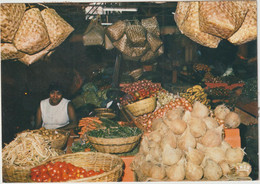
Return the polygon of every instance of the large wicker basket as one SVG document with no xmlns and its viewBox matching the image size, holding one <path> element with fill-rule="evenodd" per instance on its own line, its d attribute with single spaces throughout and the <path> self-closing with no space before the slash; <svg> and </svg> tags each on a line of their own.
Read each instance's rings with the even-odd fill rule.
<svg viewBox="0 0 260 184">
<path fill-rule="evenodd" d="M 142 135 L 142 133 L 138 135 L 130 137 L 114 138 L 108 139 L 110 138 L 103 138 L 95 137 L 87 135 L 87 137 L 89 141 L 97 151 L 105 153 L 125 153 L 130 151 L 135 148 L 140 141 L 140 139 Z"/>
<path fill-rule="evenodd" d="M 149 97 L 151 98 L 147 98 L 136 102 L 125 106 L 126 109 L 131 112 L 134 116 L 138 116 L 148 113 L 152 112 L 156 107 L 156 97 Z"/>
<path fill-rule="evenodd" d="M 89 177 L 76 180 L 70 180 L 67 182 L 74 182 L 72 183 L 81 182 L 115 182 L 120 180 L 123 173 L 123 161 L 120 157 L 106 153 L 92 152 L 78 152 L 76 153 L 66 154 L 59 156 L 50 158 L 50 159 L 43 163 L 41 164 L 45 164 L 48 162 L 55 162 L 59 161 L 61 162 L 65 161 L 66 163 L 70 163 L 78 167 L 81 167 L 87 170 L 92 170 L 97 171 L 101 169 L 105 171 L 105 172 L 99 175 Z"/>
</svg>

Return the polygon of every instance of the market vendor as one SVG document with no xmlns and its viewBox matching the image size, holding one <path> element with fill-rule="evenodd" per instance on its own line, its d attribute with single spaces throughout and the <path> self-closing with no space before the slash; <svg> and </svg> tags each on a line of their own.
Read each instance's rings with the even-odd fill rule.
<svg viewBox="0 0 260 184">
<path fill-rule="evenodd" d="M 41 127 L 45 127 L 47 129 L 69 129 L 77 127 L 77 125 L 76 114 L 73 106 L 69 100 L 65 98 L 63 98 L 63 89 L 61 85 L 57 83 L 52 83 L 49 87 L 49 98 L 42 100 L 36 114 L 36 123 L 35 128 L 37 129 Z"/>
</svg>

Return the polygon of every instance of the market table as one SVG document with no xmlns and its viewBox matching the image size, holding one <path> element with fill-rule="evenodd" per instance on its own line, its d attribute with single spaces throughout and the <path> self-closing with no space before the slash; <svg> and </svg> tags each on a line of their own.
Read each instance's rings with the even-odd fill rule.
<svg viewBox="0 0 260 184">
<path fill-rule="evenodd" d="M 135 156 L 120 156 L 120 157 L 124 162 L 125 163 L 124 172 L 122 179 L 122 182 L 130 182 L 134 181 L 134 174 L 130 167 L 130 165 L 134 157 Z M 72 153 L 71 149 L 69 148 L 72 146 L 73 142 L 78 140 L 79 138 L 74 132 L 72 128 L 70 131 L 70 137 L 68 138 L 66 150 L 66 154 L 71 153 Z"/>
</svg>

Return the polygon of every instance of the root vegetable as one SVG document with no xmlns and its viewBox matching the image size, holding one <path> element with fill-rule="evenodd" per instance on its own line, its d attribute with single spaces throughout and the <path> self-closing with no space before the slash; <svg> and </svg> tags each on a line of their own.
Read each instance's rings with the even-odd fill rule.
<svg viewBox="0 0 260 184">
<path fill-rule="evenodd" d="M 185 175 L 188 180 L 197 181 L 201 179 L 203 175 L 203 169 L 202 167 L 191 162 L 187 162 L 185 170 Z"/>
<path fill-rule="evenodd" d="M 228 148 L 225 153 L 225 155 L 226 159 L 229 164 L 234 164 L 242 162 L 244 156 L 244 152 L 241 148 L 237 147 L 238 148 Z"/>
<path fill-rule="evenodd" d="M 185 157 L 182 157 L 177 163 L 166 168 L 166 174 L 168 178 L 172 181 L 180 181 L 184 180 L 185 176 Z"/>
<path fill-rule="evenodd" d="M 240 125 L 241 121 L 239 115 L 237 113 L 233 112 L 229 112 L 225 117 L 224 121 L 224 125 L 228 128 L 236 128 Z"/>
<path fill-rule="evenodd" d="M 216 147 L 220 145 L 223 139 L 222 133 L 223 127 L 222 125 L 214 129 L 207 130 L 206 134 L 201 138 L 201 142 L 204 146 L 209 147 Z"/>
<path fill-rule="evenodd" d="M 150 172 L 150 177 L 154 179 L 162 180 L 166 175 L 165 167 L 162 165 L 160 165 L 154 164 L 151 169 Z"/>
<path fill-rule="evenodd" d="M 196 146 L 196 140 L 190 132 L 190 131 L 189 127 L 187 127 L 183 134 L 178 138 L 177 139 L 177 147 L 181 149 L 181 150 L 188 151 L 189 146 L 191 148 L 195 148 Z"/>
<path fill-rule="evenodd" d="M 180 149 L 176 148 L 177 149 L 173 148 L 167 144 L 164 149 L 162 153 L 162 163 L 166 165 L 172 165 L 178 162 L 181 158 L 183 154 L 183 153 Z"/>
<path fill-rule="evenodd" d="M 231 174 L 232 173 L 230 165 L 226 162 L 228 161 L 223 161 L 225 160 L 222 161 L 218 163 L 222 170 L 223 175 L 226 176 Z"/>
<path fill-rule="evenodd" d="M 206 124 L 199 118 L 192 117 L 189 122 L 188 124 L 189 124 L 191 134 L 196 138 L 203 136 L 206 132 L 207 128 L 206 129 Z"/>
<path fill-rule="evenodd" d="M 199 118 L 204 118 L 208 116 L 209 115 L 209 111 L 208 107 L 198 101 L 195 101 L 194 105 L 193 103 L 193 110 L 191 112 L 191 116 Z"/>
<path fill-rule="evenodd" d="M 185 152 L 186 156 L 186 160 L 189 162 L 191 162 L 197 165 L 200 165 L 203 160 L 204 156 L 205 156 L 203 152 L 197 149 L 190 148 L 189 147 L 187 152 Z"/>
<path fill-rule="evenodd" d="M 181 134 L 186 130 L 187 126 L 186 122 L 181 119 L 176 119 L 172 121 L 168 120 L 170 119 L 165 118 L 163 119 L 165 123 L 169 128 L 170 129 L 172 130 L 174 134 L 179 135 Z"/>
<path fill-rule="evenodd" d="M 205 155 L 217 163 L 218 163 L 225 160 L 225 151 L 220 147 L 206 147 Z"/>
<path fill-rule="evenodd" d="M 177 142 L 175 134 L 170 130 L 168 130 L 164 136 L 162 138 L 160 145 L 163 151 L 164 149 L 164 148 L 167 144 L 171 146 L 172 148 L 176 148 L 177 146 Z"/>
<path fill-rule="evenodd" d="M 213 119 L 215 118 L 209 117 L 205 117 L 207 118 L 203 118 L 203 120 L 207 127 L 207 129 L 210 129 L 217 128 L 219 125 L 217 121 L 218 120 Z"/>
<path fill-rule="evenodd" d="M 215 116 L 221 120 L 224 120 L 226 116 L 230 111 L 230 109 L 223 104 L 222 105 L 218 105 L 214 110 L 214 112 Z"/>
<path fill-rule="evenodd" d="M 203 167 L 204 173 L 204 177 L 208 179 L 209 180 L 215 181 L 220 179 L 222 176 L 223 175 L 221 167 L 214 161 L 210 159 L 207 159 L 205 165 L 204 169 Z"/>
</svg>

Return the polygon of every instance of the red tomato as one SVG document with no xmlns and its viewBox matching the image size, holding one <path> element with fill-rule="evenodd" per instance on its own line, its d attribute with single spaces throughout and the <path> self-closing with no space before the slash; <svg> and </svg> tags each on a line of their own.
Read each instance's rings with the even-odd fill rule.
<svg viewBox="0 0 260 184">
<path fill-rule="evenodd" d="M 56 173 L 52 171 L 49 171 L 50 178 L 51 176 L 53 178 L 54 177 Z"/>
<path fill-rule="evenodd" d="M 56 178 L 58 182 L 61 181 L 61 175 L 57 175 Z"/>
<path fill-rule="evenodd" d="M 80 173 L 80 168 L 78 167 L 75 168 L 76 173 Z"/>
<path fill-rule="evenodd" d="M 46 173 L 42 173 L 41 177 L 43 178 L 41 179 L 49 179 L 51 177 Z"/>
<path fill-rule="evenodd" d="M 31 176 L 32 181 L 36 181 L 37 176 L 34 174 Z"/>
<path fill-rule="evenodd" d="M 53 166 L 51 162 L 50 162 L 46 164 L 46 167 L 48 171 L 52 170 L 53 168 Z"/>
<path fill-rule="evenodd" d="M 82 168 L 80 168 L 80 173 L 82 174 L 86 173 L 86 170 Z"/>
<path fill-rule="evenodd" d="M 48 171 L 47 167 L 43 165 L 40 170 L 41 173 L 46 173 Z"/>
<path fill-rule="evenodd" d="M 92 176 L 93 175 L 95 171 L 93 170 L 89 170 L 88 173 L 89 176 Z"/>
<path fill-rule="evenodd" d="M 62 177 L 62 181 L 67 181 L 69 178 L 68 174 L 64 173 L 63 172 L 61 179 Z"/>
<path fill-rule="evenodd" d="M 35 168 L 31 168 L 30 170 L 32 173 L 40 170 L 39 169 L 38 167 L 33 167 Z"/>
<path fill-rule="evenodd" d="M 67 173 L 68 172 L 66 168 L 64 167 L 62 168 L 60 168 L 61 173 Z"/>
<path fill-rule="evenodd" d="M 36 181 L 38 182 L 42 182 L 42 177 L 41 176 L 37 176 Z"/>
<path fill-rule="evenodd" d="M 100 174 L 104 173 L 104 170 L 100 169 L 99 173 L 100 171 Z"/>
</svg>

